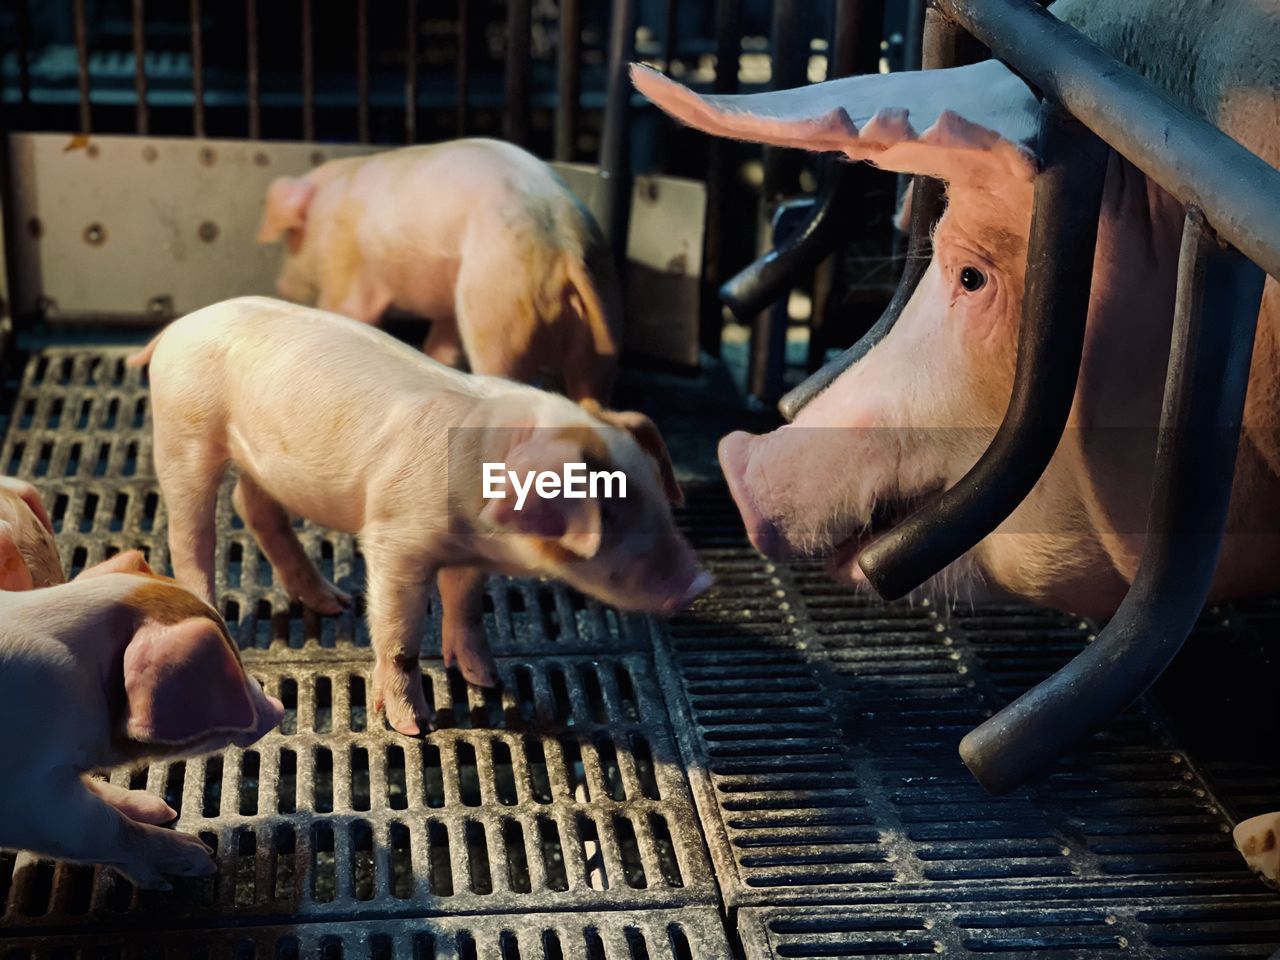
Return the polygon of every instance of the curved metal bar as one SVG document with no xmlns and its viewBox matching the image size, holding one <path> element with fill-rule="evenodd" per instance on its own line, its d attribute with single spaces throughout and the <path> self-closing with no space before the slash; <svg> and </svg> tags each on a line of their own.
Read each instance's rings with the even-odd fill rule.
<svg viewBox="0 0 1280 960">
<path fill-rule="evenodd" d="M 839 215 L 856 199 L 854 185 L 846 170 L 837 161 L 828 168 L 826 180 L 809 216 L 788 241 L 753 262 L 722 285 L 719 290 L 719 298 L 740 319 L 749 320 L 783 295 L 799 276 L 813 269 L 835 249 L 848 225 L 847 220 Z"/>
<path fill-rule="evenodd" d="M 929 265 L 928 249 L 930 230 L 941 214 L 945 199 L 945 187 L 941 182 L 917 176 L 913 183 L 909 256 L 893 296 L 878 320 L 861 338 L 782 397 L 778 405 L 781 414 L 789 421 L 794 420 L 802 408 L 857 362 L 890 332 Z"/>
<path fill-rule="evenodd" d="M 968 473 L 954 485 L 869 546 L 860 557 L 860 567 L 881 596 L 894 600 L 928 580 L 992 532 L 1025 498 L 1045 470 L 1059 442 L 1072 404 L 1083 346 L 1098 219 L 1109 148 L 1057 105 L 1045 101 L 1041 106 L 1038 138 L 1043 170 L 1036 181 L 1015 376 L 1008 408 L 991 444 Z"/>
<path fill-rule="evenodd" d="M 1188 212 L 1180 257 L 1177 302 L 1145 545 L 1136 577 L 1120 608 L 1096 640 L 1070 663 L 970 733 L 960 743 L 961 757 L 980 783 L 994 793 L 1004 793 L 1042 772 L 1073 744 L 1126 709 L 1156 680 L 1185 641 L 1208 596 L 1224 535 L 1263 281 L 1264 271 L 1233 250 L 1219 246 L 1200 212 Z M 1205 317 L 1204 304 L 1212 304 L 1213 317 Z"/>
<path fill-rule="evenodd" d="M 777 407 L 787 420 L 793 420 L 806 405 L 885 337 L 896 322 L 928 266 L 925 251 L 929 249 L 931 233 L 945 206 L 945 187 L 939 182 L 915 176 L 912 197 L 912 217 L 908 249 L 909 257 L 891 301 L 875 324 L 855 343 L 837 358 L 819 369 L 781 399 Z M 921 47 L 922 69 L 940 69 L 975 62 L 984 56 L 986 49 L 958 25 L 931 7 L 923 11 L 924 26 Z M 800 232 L 801 236 L 809 229 L 807 225 Z"/>
</svg>

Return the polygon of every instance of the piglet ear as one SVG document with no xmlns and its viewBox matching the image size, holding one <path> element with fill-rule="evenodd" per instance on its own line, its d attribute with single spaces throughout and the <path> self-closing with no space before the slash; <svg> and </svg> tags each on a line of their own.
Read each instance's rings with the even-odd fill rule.
<svg viewBox="0 0 1280 960">
<path fill-rule="evenodd" d="M 676 506 L 683 504 L 683 495 L 675 475 L 674 466 L 665 443 L 655 423 L 644 414 L 632 411 L 614 411 L 605 409 L 594 399 L 585 399 L 580 404 L 588 413 L 608 424 L 629 433 L 636 442 L 654 462 L 668 500 Z"/>
<path fill-rule="evenodd" d="M 257 719 L 243 669 L 227 638 L 210 618 L 194 617 L 173 624 L 148 622 L 137 630 L 124 652 L 124 683 L 127 705 L 126 736 L 145 743 L 174 745 L 186 743 L 219 731 L 247 731 L 255 728 Z"/>
<path fill-rule="evenodd" d="M 13 495 L 22 500 L 41 524 L 50 534 L 54 533 L 53 524 L 39 493 L 33 485 L 28 482 L 9 477 L 0 477 L 0 490 Z"/>
<path fill-rule="evenodd" d="M 32 589 L 34 584 L 29 568 L 19 549 L 8 524 L 0 522 L 0 591 L 23 591 Z"/>
<path fill-rule="evenodd" d="M 1030 179 L 1037 170 L 1032 151 L 1037 125 L 1037 101 L 1028 86 L 1001 63 L 991 60 L 964 67 L 848 77 L 788 90 L 736 96 L 701 96 L 645 66 L 632 65 L 632 80 L 639 91 L 672 116 L 693 127 L 719 136 L 819 152 L 841 152 L 851 159 L 869 161 L 885 169 L 953 180 L 983 175 Z"/>
<path fill-rule="evenodd" d="M 268 190 L 263 218 L 258 235 L 258 243 L 269 243 L 279 240 L 287 230 L 302 228 L 305 224 L 308 209 L 317 188 L 315 184 L 305 179 L 288 177 L 280 177 L 273 181 Z"/>
<path fill-rule="evenodd" d="M 578 557 L 588 559 L 596 555 L 601 547 L 602 519 L 598 502 L 590 498 L 540 497 L 532 486 L 520 509 L 516 509 L 517 497 L 508 484 L 505 497 L 487 500 L 479 515 L 483 524 L 498 531 L 532 536 L 554 543 Z M 583 462 L 583 454 L 579 445 L 564 439 L 552 439 L 550 430 L 534 430 L 532 436 L 516 445 L 507 455 L 508 468 L 522 475 L 543 470 L 562 474 L 566 463 Z"/>
</svg>

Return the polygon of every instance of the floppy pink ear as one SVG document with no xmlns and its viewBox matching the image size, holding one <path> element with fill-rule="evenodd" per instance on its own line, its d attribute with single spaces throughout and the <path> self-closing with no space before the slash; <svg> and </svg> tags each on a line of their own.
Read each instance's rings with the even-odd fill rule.
<svg viewBox="0 0 1280 960">
<path fill-rule="evenodd" d="M 307 211 L 317 189 L 315 184 L 304 179 L 288 177 L 280 177 L 273 181 L 268 189 L 263 217 L 258 236 L 258 243 L 269 243 L 279 240 L 288 230 L 305 226 Z"/>
<path fill-rule="evenodd" d="M 605 409 L 594 399 L 581 400 L 581 406 L 590 414 L 610 425 L 628 432 L 654 463 L 669 502 L 677 506 L 683 505 L 683 494 L 675 475 L 674 466 L 665 443 L 657 426 L 647 415 L 633 411 L 617 411 Z"/>
<path fill-rule="evenodd" d="M 956 68 L 847 77 L 792 89 L 745 95 L 702 96 L 645 66 L 632 65 L 632 81 L 639 91 L 679 121 L 714 135 L 819 152 L 841 152 L 853 160 L 867 160 L 887 170 L 923 174 L 949 181 L 984 176 L 1029 180 L 1037 170 L 1032 150 L 1037 128 L 1038 102 L 1027 84 L 996 60 Z"/>
<path fill-rule="evenodd" d="M 34 584 L 29 568 L 9 530 L 7 524 L 0 524 L 0 591 L 23 591 L 32 589 Z"/>
<path fill-rule="evenodd" d="M 237 656 L 215 623 L 206 617 L 195 617 L 172 624 L 149 622 L 137 630 L 124 652 L 124 682 L 127 705 L 126 735 L 141 742 L 172 745 L 185 743 L 218 731 L 245 731 L 255 728 L 256 716 L 244 673 Z"/>
<path fill-rule="evenodd" d="M 49 533 L 54 534 L 52 522 L 38 491 L 28 482 L 9 477 L 0 477 L 0 488 L 16 496 L 23 501 Z"/>
<path fill-rule="evenodd" d="M 75 579 L 80 580 L 113 573 L 124 573 L 154 575 L 141 550 L 134 549 L 115 554 L 95 565 L 82 570 Z"/>
</svg>

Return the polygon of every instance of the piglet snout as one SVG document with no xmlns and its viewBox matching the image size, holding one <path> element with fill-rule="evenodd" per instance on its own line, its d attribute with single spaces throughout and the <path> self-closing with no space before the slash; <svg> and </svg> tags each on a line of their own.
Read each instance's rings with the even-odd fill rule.
<svg viewBox="0 0 1280 960">
<path fill-rule="evenodd" d="M 666 609 L 667 614 L 674 614 L 688 608 L 695 600 L 709 589 L 714 583 L 714 578 L 709 572 L 699 569 L 685 588 L 682 594 L 671 602 Z"/>
</svg>

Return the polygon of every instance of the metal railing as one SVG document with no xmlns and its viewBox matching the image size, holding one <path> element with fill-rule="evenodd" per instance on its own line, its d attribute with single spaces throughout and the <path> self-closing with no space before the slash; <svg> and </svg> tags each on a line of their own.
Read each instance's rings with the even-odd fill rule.
<svg viewBox="0 0 1280 960">
<path fill-rule="evenodd" d="M 1009 407 L 992 444 L 965 477 L 866 549 L 859 564 L 881 595 L 894 598 L 925 582 L 988 535 L 1018 507 L 1045 470 L 1060 440 L 1075 392 L 1087 311 L 1106 145 L 1124 157 L 1187 207 L 1178 274 L 1176 306 L 1144 549 L 1135 579 L 1118 611 L 1093 643 L 1072 662 L 967 735 L 961 745 L 962 758 L 980 782 L 994 792 L 1008 791 L 1045 770 L 1071 745 L 1127 708 L 1154 682 L 1184 642 L 1208 596 L 1224 535 L 1264 272 L 1280 279 L 1280 173 L 1030 0 L 932 0 L 924 41 L 926 67 L 957 66 L 955 32 L 971 34 L 1043 94 L 1038 146 L 1043 168 L 1036 185 L 1015 378 Z M 907 270 L 896 296 L 869 335 L 783 399 L 781 409 L 790 419 L 891 329 L 923 271 Z M 933 201 L 925 214 L 917 202 L 912 227 L 915 243 L 925 243 L 938 208 Z"/>
</svg>

